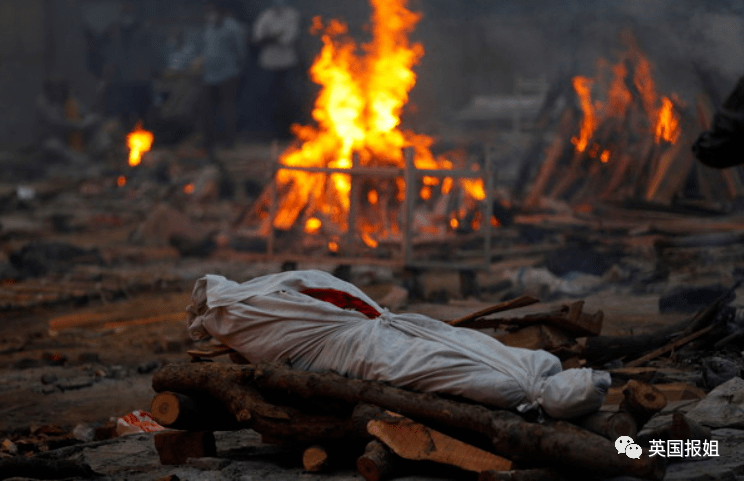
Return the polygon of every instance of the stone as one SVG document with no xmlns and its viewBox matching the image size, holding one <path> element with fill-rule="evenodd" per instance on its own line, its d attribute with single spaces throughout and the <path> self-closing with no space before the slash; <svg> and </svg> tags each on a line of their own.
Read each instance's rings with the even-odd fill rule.
<svg viewBox="0 0 744 481">
<path fill-rule="evenodd" d="M 697 406 L 688 412 L 687 416 L 691 419 L 703 425 L 713 428 L 721 428 L 725 427 L 734 428 L 744 428 L 744 379 L 739 377 L 735 377 L 722 384 L 709 393 L 706 398 L 700 401 Z"/>
</svg>

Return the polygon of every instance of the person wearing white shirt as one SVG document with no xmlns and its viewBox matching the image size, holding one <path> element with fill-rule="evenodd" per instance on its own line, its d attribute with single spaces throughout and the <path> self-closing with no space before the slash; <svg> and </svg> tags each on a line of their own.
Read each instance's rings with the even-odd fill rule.
<svg viewBox="0 0 744 481">
<path fill-rule="evenodd" d="M 258 65 L 264 72 L 267 82 L 266 98 L 272 106 L 268 109 L 275 129 L 275 133 L 282 137 L 289 136 L 289 128 L 294 118 L 297 109 L 294 93 L 299 64 L 299 58 L 296 45 L 300 31 L 300 17 L 299 12 L 288 4 L 286 0 L 273 0 L 272 5 L 260 14 L 253 27 L 253 40 L 259 47 Z"/>
</svg>

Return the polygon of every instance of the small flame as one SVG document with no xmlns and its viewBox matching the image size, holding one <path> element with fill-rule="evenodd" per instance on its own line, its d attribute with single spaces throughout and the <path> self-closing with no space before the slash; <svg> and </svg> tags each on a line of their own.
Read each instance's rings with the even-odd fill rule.
<svg viewBox="0 0 744 481">
<path fill-rule="evenodd" d="M 451 228 L 453 229 L 457 229 L 459 225 L 459 223 L 458 219 L 453 217 L 454 218 L 451 218 L 449 223 Z"/>
<path fill-rule="evenodd" d="M 604 150 L 601 154 L 600 156 L 600 160 L 602 163 L 606 163 L 609 162 L 611 154 L 612 153 L 608 150 Z"/>
<path fill-rule="evenodd" d="M 330 241 L 328 244 L 328 250 L 332 252 L 337 253 L 339 250 L 339 245 L 338 243 L 334 241 Z"/>
<path fill-rule="evenodd" d="M 194 184 L 190 183 L 187 184 L 183 186 L 183 192 L 189 195 L 193 194 L 195 190 L 195 188 Z"/>
<path fill-rule="evenodd" d="M 307 233 L 312 234 L 318 232 L 322 225 L 322 221 L 316 217 L 312 217 L 306 220 L 304 231 Z"/>
<path fill-rule="evenodd" d="M 133 167 L 139 165 L 141 161 L 142 154 L 150 150 L 154 139 L 154 137 L 152 133 L 143 129 L 141 121 L 138 121 L 134 130 L 127 135 L 126 139 L 128 148 L 130 149 L 129 158 L 129 165 Z"/>
<path fill-rule="evenodd" d="M 573 86 L 579 97 L 581 107 L 583 114 L 582 123 L 580 129 L 579 137 L 572 138 L 572 142 L 576 147 L 576 151 L 583 152 L 587 147 L 596 127 L 596 119 L 594 106 L 591 97 L 591 88 L 593 81 L 586 77 L 578 76 L 573 79 Z"/>
<path fill-rule="evenodd" d="M 494 216 L 492 216 L 491 219 L 491 226 L 496 227 L 502 226 L 498 218 Z"/>
<path fill-rule="evenodd" d="M 442 188 L 441 190 L 442 194 L 448 194 L 451 190 L 453 186 L 453 179 L 450 177 L 445 177 L 442 184 Z"/>
<path fill-rule="evenodd" d="M 655 129 L 655 137 L 656 143 L 660 143 L 661 139 L 674 144 L 680 135 L 679 119 L 675 115 L 673 102 L 667 97 L 662 97 L 662 106 L 659 113 Z"/>
<path fill-rule="evenodd" d="M 127 179 L 126 177 L 122 175 L 117 177 L 117 185 L 118 187 L 122 187 L 126 185 L 127 181 Z"/>
</svg>

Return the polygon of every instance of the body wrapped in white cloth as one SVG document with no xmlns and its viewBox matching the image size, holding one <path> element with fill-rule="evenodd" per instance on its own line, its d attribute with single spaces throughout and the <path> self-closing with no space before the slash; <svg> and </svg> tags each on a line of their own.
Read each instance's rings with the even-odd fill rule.
<svg viewBox="0 0 744 481">
<path fill-rule="evenodd" d="M 610 382 L 610 374 L 589 369 L 562 369 L 559 359 L 546 351 L 508 347 L 488 335 L 471 329 L 455 327 L 423 315 L 410 313 L 396 314 L 382 308 L 355 286 L 322 271 L 309 270 L 267 275 L 240 284 L 217 275 L 207 275 L 196 282 L 188 312 L 188 330 L 193 340 L 212 336 L 253 362 L 288 359 L 295 368 L 311 371 L 331 371 L 349 377 L 385 382 L 401 388 L 461 396 L 492 407 L 525 411 L 539 406 L 549 415 L 556 418 L 569 418 L 595 411 L 599 408 Z"/>
</svg>

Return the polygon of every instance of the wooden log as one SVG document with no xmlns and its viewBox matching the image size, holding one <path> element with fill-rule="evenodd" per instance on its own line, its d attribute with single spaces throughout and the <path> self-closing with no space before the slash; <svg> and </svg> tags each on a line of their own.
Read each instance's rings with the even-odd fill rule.
<svg viewBox="0 0 744 481">
<path fill-rule="evenodd" d="M 505 301 L 454 320 L 446 321 L 445 322 L 453 326 L 463 325 L 485 316 L 499 312 L 528 306 L 533 304 L 539 302 L 538 298 L 531 296 L 521 296 L 511 300 Z"/>
<path fill-rule="evenodd" d="M 377 440 L 373 440 L 367 444 L 364 454 L 358 458 L 356 464 L 358 473 L 367 481 L 384 481 L 390 479 L 395 476 L 401 464 L 399 457 L 390 451 L 387 447 Z"/>
<path fill-rule="evenodd" d="M 230 412 L 234 414 L 238 423 L 245 423 L 251 420 L 252 414 L 257 414 L 265 418 L 290 420 L 297 411 L 290 408 L 277 406 L 266 401 L 262 395 L 253 387 L 249 386 L 253 373 L 253 367 L 234 365 L 222 363 L 218 366 L 207 366 L 215 363 L 188 363 L 186 368 L 175 368 L 176 364 L 163 366 L 153 377 L 152 386 L 156 392 L 173 391 L 188 394 L 194 392 L 207 392 L 223 404 Z"/>
<path fill-rule="evenodd" d="M 639 432 L 649 419 L 664 408 L 667 404 L 667 400 L 663 393 L 650 384 L 644 383 L 634 380 L 630 380 L 625 386 L 623 390 L 624 398 L 620 405 L 620 410 L 626 411 L 632 415 L 636 422 L 637 429 Z"/>
<path fill-rule="evenodd" d="M 345 378 L 334 374 L 293 371 L 284 367 L 263 364 L 256 368 L 256 383 L 263 388 L 287 390 L 299 396 L 309 398 L 321 392 L 329 396 L 352 401 L 365 401 L 423 422 L 429 421 L 458 429 L 465 429 L 485 435 L 490 439 L 496 452 L 506 455 L 517 455 L 565 465 L 581 465 L 589 471 L 610 474 L 626 473 L 651 479 L 662 479 L 664 472 L 663 462 L 653 458 L 634 459 L 617 457 L 612 442 L 566 422 L 559 421 L 545 426 L 527 422 L 517 415 L 504 411 L 493 411 L 481 406 L 460 403 L 443 399 L 435 395 L 406 391 L 374 382 Z"/>
<path fill-rule="evenodd" d="M 430 461 L 453 466 L 469 471 L 478 472 L 489 470 L 507 470 L 512 468 L 511 461 L 458 440 L 402 416 L 396 419 L 370 420 L 367 426 L 368 432 L 386 445 L 399 456 L 405 459 L 419 461 Z"/>
<path fill-rule="evenodd" d="M 507 456 L 514 455 L 564 465 L 580 465 L 591 472 L 616 476 L 622 473 L 650 479 L 662 479 L 664 474 L 664 465 L 660 460 L 643 456 L 639 460 L 616 456 L 614 445 L 608 440 L 566 422 L 559 421 L 549 424 L 538 424 L 527 422 L 518 415 L 504 411 L 493 411 L 483 406 L 451 401 L 430 393 L 420 393 L 403 390 L 377 382 L 346 378 L 332 373 L 317 373 L 294 370 L 288 367 L 262 363 L 258 366 L 238 366 L 221 363 L 187 363 L 166 365 L 153 376 L 153 386 L 156 391 L 175 390 L 169 383 L 169 379 L 178 379 L 184 390 L 205 385 L 210 379 L 216 383 L 235 382 L 236 378 L 249 383 L 251 375 L 257 387 L 263 390 L 275 390 L 291 394 L 299 399 L 311 399 L 320 395 L 353 403 L 364 402 L 376 405 L 433 426 L 445 426 L 455 429 L 467 430 L 491 442 L 494 452 Z M 275 419 L 275 424 L 292 424 L 291 420 Z M 255 415 L 252 422 L 263 419 Z"/>
<path fill-rule="evenodd" d="M 156 421 L 161 425 L 175 429 L 198 431 L 203 430 L 233 430 L 239 427 L 234 418 L 219 402 L 210 396 L 187 396 L 183 394 L 169 391 L 156 394 L 151 403 L 151 412 Z"/>
<path fill-rule="evenodd" d="M 647 362 L 674 350 L 708 333 L 716 327 L 715 324 L 704 328 L 694 333 L 693 333 L 669 343 L 633 361 L 626 363 L 625 367 L 635 367 L 643 365 Z"/>
<path fill-rule="evenodd" d="M 628 413 L 623 411 L 613 412 L 601 411 L 585 416 L 575 421 L 578 426 L 600 435 L 614 442 L 619 436 L 628 436 L 635 439 L 637 432 L 637 426 L 635 418 Z"/>
<path fill-rule="evenodd" d="M 498 471 L 492 470 L 481 472 L 477 481 L 567 481 L 571 479 L 577 479 L 575 471 L 571 476 L 566 476 L 555 470 L 551 469 L 528 469 L 524 470 Z"/>
<path fill-rule="evenodd" d="M 548 185 L 554 178 L 554 174 L 559 163 L 569 149 L 573 150 L 571 144 L 566 142 L 562 137 L 558 137 L 546 152 L 544 160 L 530 191 L 527 196 L 523 204 L 524 209 L 530 209 L 535 208 L 538 204 L 540 197 L 544 196 Z"/>
<path fill-rule="evenodd" d="M 171 392 L 161 392 L 154 397 L 151 403 L 151 412 L 155 420 L 161 425 L 168 427 L 172 427 L 178 425 L 179 421 L 183 424 L 194 418 L 199 416 L 198 410 L 193 399 L 182 394 Z"/>
<path fill-rule="evenodd" d="M 302 461 L 305 471 L 315 473 L 324 471 L 328 466 L 330 456 L 328 451 L 325 447 L 318 445 L 314 445 L 305 449 L 302 456 Z"/>
<path fill-rule="evenodd" d="M 713 323 L 721 309 L 735 298 L 734 292 L 741 283 L 737 282 L 734 286 L 707 307 L 697 312 L 692 318 L 658 330 L 649 334 L 625 336 L 599 336 L 587 338 L 583 355 L 592 366 L 616 359 L 632 359 L 645 353 L 657 349 L 659 345 L 667 346 L 671 342 L 691 335 Z M 627 363 L 625 367 L 637 367 Z"/>
</svg>

